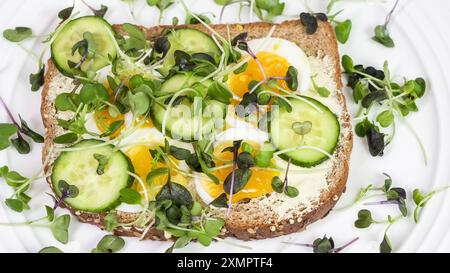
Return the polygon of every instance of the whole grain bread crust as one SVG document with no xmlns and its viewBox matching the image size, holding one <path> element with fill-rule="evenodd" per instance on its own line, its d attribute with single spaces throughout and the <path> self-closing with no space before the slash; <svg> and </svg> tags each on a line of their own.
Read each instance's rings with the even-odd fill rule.
<svg viewBox="0 0 450 273">
<path fill-rule="evenodd" d="M 295 43 L 309 56 L 330 56 L 334 63 L 334 78 L 338 91 L 338 99 L 342 112 L 339 118 L 341 125 L 341 135 L 335 153 L 335 158 L 332 169 L 327 176 L 328 189 L 322 192 L 319 199 L 312 210 L 306 212 L 298 211 L 289 218 L 280 221 L 264 219 L 264 214 L 255 216 L 245 215 L 245 212 L 253 213 L 243 204 L 233 211 L 230 216 L 226 218 L 226 224 L 221 236 L 233 236 L 243 240 L 271 238 L 304 230 L 310 224 L 324 217 L 334 206 L 343 192 L 345 191 L 349 168 L 349 163 L 353 140 L 350 119 L 342 89 L 341 75 L 338 48 L 334 32 L 331 25 L 326 22 L 319 21 L 319 26 L 316 33 L 312 35 L 307 35 L 304 27 L 297 19 L 278 24 L 272 36 L 289 40 Z M 49 60 L 42 96 L 41 113 L 46 131 L 44 148 L 42 153 L 43 161 L 49 157 L 54 157 L 50 149 L 54 146 L 53 139 L 60 130 L 57 124 L 54 100 L 49 94 L 50 84 L 56 76 L 60 74 L 53 62 Z M 225 37 L 233 37 L 242 32 L 248 32 L 249 39 L 262 38 L 268 34 L 273 24 L 260 22 L 247 24 L 220 24 L 211 26 L 216 32 Z M 162 240 L 168 239 L 163 232 L 153 228 L 146 230 L 133 226 L 116 228 L 115 234 L 123 236 L 135 236 L 143 239 Z M 100 229 L 106 229 L 103 220 L 106 213 L 87 213 L 68 208 L 81 222 L 97 225 Z M 153 40 L 160 36 L 169 26 L 157 26 L 149 28 L 141 27 L 146 33 L 148 39 Z M 117 212 L 119 222 L 128 223 L 136 219 L 137 215 L 132 213 Z M 175 28 L 190 27 L 210 33 L 203 25 L 180 25 Z M 52 161 L 47 159 L 47 163 L 44 167 L 47 174 L 51 173 Z M 122 33 L 121 25 L 113 26 L 117 32 Z M 49 175 L 48 184 L 52 186 Z"/>
</svg>

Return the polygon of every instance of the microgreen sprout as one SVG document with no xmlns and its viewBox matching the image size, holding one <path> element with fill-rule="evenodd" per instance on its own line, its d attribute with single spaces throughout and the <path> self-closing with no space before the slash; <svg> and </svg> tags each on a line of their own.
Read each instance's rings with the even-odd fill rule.
<svg viewBox="0 0 450 273">
<path fill-rule="evenodd" d="M 393 180 L 388 174 L 384 173 L 383 174 L 385 177 L 384 184 L 379 187 L 374 187 L 371 183 L 367 186 L 360 189 L 358 193 L 353 202 L 348 205 L 339 208 L 335 208 L 334 211 L 339 211 L 347 209 L 352 207 L 366 200 L 375 198 L 376 197 L 385 197 L 386 199 L 384 200 L 364 203 L 364 205 L 384 205 L 393 204 L 398 205 L 399 209 L 403 216 L 407 216 L 406 196 L 406 192 L 403 188 L 397 187 L 392 187 Z M 374 192 L 374 194 L 368 194 Z"/>
<path fill-rule="evenodd" d="M 231 5 L 238 4 L 240 5 L 240 13 L 244 6 L 248 7 L 250 14 L 249 18 L 252 22 L 253 13 L 257 15 L 260 20 L 265 21 L 271 22 L 276 16 L 282 15 L 285 7 L 285 3 L 278 0 L 214 0 L 215 3 L 222 6 L 219 18 L 219 22 L 221 22 L 223 18 L 224 12 L 227 7 Z"/>
<path fill-rule="evenodd" d="M 230 186 L 229 194 L 229 198 L 227 212 L 227 216 L 229 216 L 231 212 L 232 200 L 233 195 L 235 187 L 236 171 L 237 161 L 238 151 L 241 145 L 242 141 L 243 140 L 239 140 L 237 141 L 233 141 L 232 154 L 233 152 L 233 161 Z"/>
<path fill-rule="evenodd" d="M 316 79 L 317 75 L 313 75 L 312 77 L 311 75 L 311 82 L 313 86 L 313 89 L 322 97 L 328 97 L 330 94 L 331 93 L 329 89 L 325 87 L 321 86 L 318 85 Z"/>
<path fill-rule="evenodd" d="M 399 220 L 406 216 L 401 215 L 394 217 L 388 215 L 386 220 L 374 220 L 370 211 L 365 209 L 358 211 L 358 219 L 354 223 L 354 227 L 361 229 L 367 228 L 373 224 L 387 224 L 384 234 L 382 242 L 380 244 L 380 253 L 390 253 L 392 250 L 392 244 L 389 238 L 387 233 L 391 226 Z"/>
<path fill-rule="evenodd" d="M 124 239 L 118 236 L 112 235 L 105 235 L 99 242 L 96 247 L 96 248 L 92 249 L 91 253 L 114 253 L 119 251 L 124 247 L 125 243 Z"/>
<path fill-rule="evenodd" d="M 391 20 L 391 18 L 397 6 L 398 6 L 399 0 L 396 0 L 395 4 L 394 5 L 386 17 L 385 21 L 383 25 L 377 25 L 374 30 L 374 36 L 372 39 L 377 42 L 387 47 L 391 48 L 395 46 L 395 44 L 393 40 L 390 35 L 387 27 Z"/>
<path fill-rule="evenodd" d="M 73 11 L 75 4 L 75 0 L 72 1 L 72 6 L 68 7 L 63 9 L 58 12 L 58 18 L 62 20 L 61 21 L 60 24 L 64 22 L 70 18 L 73 12 Z"/>
<path fill-rule="evenodd" d="M 158 21 L 160 25 L 163 18 L 164 9 L 165 10 L 173 4 L 176 2 L 173 0 L 146 0 L 147 4 L 152 7 L 157 7 L 159 10 L 159 17 Z"/>
<path fill-rule="evenodd" d="M 254 85 L 252 87 L 249 91 L 250 94 L 258 90 L 262 85 L 267 84 L 272 87 L 277 88 L 281 90 L 281 89 L 279 85 L 276 81 L 278 80 L 285 81 L 291 91 L 296 92 L 298 88 L 298 72 L 296 68 L 292 66 L 291 65 L 288 69 L 286 76 L 276 76 L 266 77 L 261 81 L 260 81 Z"/>
<path fill-rule="evenodd" d="M 6 104 L 2 97 L 0 95 L 0 103 L 10 119 L 12 123 L 4 123 L 0 124 L 0 150 L 7 148 L 11 144 L 15 147 L 18 152 L 22 154 L 26 154 L 30 152 L 30 146 L 26 140 L 25 140 L 23 135 L 30 137 L 34 142 L 39 143 L 43 143 L 44 139 L 41 135 L 30 129 L 26 121 L 19 115 L 20 124 L 17 122 L 8 106 Z M 17 138 L 10 140 L 11 136 L 17 133 Z"/>
<path fill-rule="evenodd" d="M 414 189 L 413 194 L 413 200 L 416 206 L 415 207 L 413 215 L 414 216 L 414 220 L 417 224 L 419 221 L 421 211 L 431 198 L 437 194 L 441 193 L 449 189 L 450 189 L 450 186 L 447 186 L 439 189 L 433 190 L 427 193 L 422 192 L 420 189 Z"/>
<path fill-rule="evenodd" d="M 0 226 L 25 226 L 43 228 L 47 228 L 51 231 L 54 238 L 61 243 L 66 244 L 69 239 L 69 235 L 68 231 L 70 224 L 70 216 L 66 214 L 67 215 L 63 215 L 56 217 L 54 217 L 53 211 L 50 207 L 46 206 L 46 215 L 43 217 L 37 219 L 31 220 L 25 222 L 11 223 L 0 223 Z M 47 219 L 47 223 L 43 223 L 41 222 Z"/>
<path fill-rule="evenodd" d="M 100 5 L 102 6 L 98 9 L 96 9 L 90 5 L 84 0 L 81 0 L 81 1 L 95 16 L 102 17 L 102 19 L 105 15 L 108 9 L 108 7 L 104 5 Z"/>
<path fill-rule="evenodd" d="M 66 182 L 67 181 L 61 180 L 58 183 L 58 192 L 60 193 L 59 198 L 56 197 L 52 195 L 50 195 L 54 201 L 53 211 L 54 210 L 55 210 L 63 204 L 67 198 L 73 198 L 77 197 L 79 193 L 79 189 L 74 185 L 71 185 Z"/>
<path fill-rule="evenodd" d="M 419 144 L 424 159 L 424 163 L 427 164 L 427 157 L 425 149 L 420 139 L 412 128 L 405 119 L 410 113 L 418 111 L 417 100 L 424 96 L 426 89 L 426 81 L 422 78 L 417 78 L 413 80 L 406 80 L 402 83 L 397 83 L 391 80 L 391 73 L 388 67 L 388 63 L 386 60 L 382 70 L 378 70 L 373 67 L 365 67 L 361 65 L 354 65 L 352 58 L 345 54 L 342 58 L 342 65 L 346 74 L 348 75 L 348 86 L 353 89 L 353 95 L 355 103 L 359 104 L 362 110 L 360 115 L 354 120 L 362 120 L 355 127 L 355 132 L 358 136 L 367 138 L 370 154 L 373 156 L 382 156 L 387 145 L 391 143 L 395 135 L 396 121 L 399 120 L 405 123 L 411 131 Z M 371 116 L 376 116 L 375 120 L 370 120 Z M 390 129 L 389 134 L 385 131 Z"/>
<path fill-rule="evenodd" d="M 255 61 L 258 65 L 261 72 L 263 76 L 263 80 L 266 80 L 267 78 L 265 71 L 262 64 L 256 55 L 251 49 L 248 45 L 247 41 L 248 35 L 248 33 L 244 32 L 242 33 L 233 38 L 232 42 L 231 40 L 231 45 L 238 48 L 243 51 L 247 52 Z"/>
<path fill-rule="evenodd" d="M 338 253 L 340 252 L 354 243 L 358 240 L 359 240 L 359 237 L 357 237 L 345 244 L 340 247 L 335 247 L 334 241 L 332 237 L 327 237 L 325 234 L 324 237 L 315 239 L 313 243 L 311 244 L 306 243 L 286 242 L 288 241 L 282 242 L 282 243 L 290 245 L 293 245 L 305 247 L 312 248 L 313 252 L 316 253 Z"/>
<path fill-rule="evenodd" d="M 330 0 L 327 5 L 326 13 L 312 13 L 314 12 L 307 13 L 305 12 L 300 14 L 300 20 L 302 24 L 306 27 L 307 34 L 311 35 L 317 32 L 318 26 L 318 20 L 323 21 L 327 21 L 331 23 L 334 27 L 335 32 L 337 40 L 344 45 L 348 40 L 351 32 L 352 26 L 352 20 L 348 19 L 342 21 L 335 18 L 344 10 L 334 12 L 334 4 L 341 0 Z"/>
<path fill-rule="evenodd" d="M 22 45 L 21 42 L 27 39 L 34 37 L 33 34 L 32 29 L 27 27 L 17 27 L 13 29 L 6 29 L 3 33 L 3 37 L 7 40 L 11 42 L 15 43 L 23 50 L 33 58 L 38 64 L 38 72 L 29 74 L 29 82 L 31 86 L 31 90 L 35 91 L 39 90 L 44 83 L 45 64 L 43 62 L 43 58 L 46 51 L 47 50 L 43 50 L 39 56 L 33 52 Z"/>
<path fill-rule="evenodd" d="M 64 253 L 63 251 L 58 248 L 53 246 L 48 246 L 50 247 L 45 247 L 41 249 L 38 253 Z"/>
<path fill-rule="evenodd" d="M 272 180 L 272 188 L 275 192 L 282 193 L 291 198 L 298 196 L 299 192 L 297 188 L 288 185 L 288 178 L 289 168 L 291 163 L 291 159 L 289 159 L 286 169 L 285 174 L 284 180 L 283 181 L 277 176 L 273 177 Z"/>
</svg>

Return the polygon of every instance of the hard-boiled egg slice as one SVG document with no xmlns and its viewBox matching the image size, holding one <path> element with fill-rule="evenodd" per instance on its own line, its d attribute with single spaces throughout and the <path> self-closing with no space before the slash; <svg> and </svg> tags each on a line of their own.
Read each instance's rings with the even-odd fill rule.
<svg viewBox="0 0 450 273">
<path fill-rule="evenodd" d="M 243 139 L 257 150 L 258 150 L 263 143 L 268 140 L 268 134 L 260 130 L 253 128 L 231 128 L 218 135 L 217 139 L 214 145 L 214 154 L 216 158 L 216 169 L 213 173 L 221 182 L 220 184 L 216 184 L 207 178 L 203 177 L 194 178 L 194 183 L 198 194 L 204 203 L 208 204 L 224 192 L 223 187 L 223 182 L 232 171 L 232 167 L 225 165 L 230 165 L 233 158 L 232 152 L 222 152 L 224 148 L 232 146 L 233 140 Z M 259 197 L 271 192 L 272 192 L 271 181 L 273 177 L 279 175 L 279 172 L 275 170 L 253 168 L 251 178 L 243 190 L 233 195 L 233 202 L 237 202 L 243 199 Z M 222 169 L 221 166 L 227 166 Z"/>
<path fill-rule="evenodd" d="M 256 55 L 264 71 L 263 73 L 260 66 L 256 60 L 252 58 L 247 62 L 247 66 L 245 70 L 238 74 L 230 73 L 228 82 L 228 86 L 237 96 L 243 96 L 248 91 L 248 85 L 252 80 L 261 81 L 266 77 L 285 77 L 290 65 L 294 67 L 298 70 L 299 91 L 303 91 L 308 89 L 310 85 L 311 70 L 309 62 L 307 57 L 303 50 L 293 42 L 284 39 L 271 37 L 251 40 L 248 43 L 249 47 Z M 284 89 L 288 89 L 284 81 L 277 81 Z"/>
</svg>

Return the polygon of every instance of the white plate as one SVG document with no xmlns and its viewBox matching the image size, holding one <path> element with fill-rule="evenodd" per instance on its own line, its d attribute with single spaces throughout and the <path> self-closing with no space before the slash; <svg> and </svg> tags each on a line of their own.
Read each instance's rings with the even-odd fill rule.
<svg viewBox="0 0 450 273">
<path fill-rule="evenodd" d="M 396 136 L 383 158 L 371 158 L 362 139 L 355 137 L 347 192 L 338 203 L 337 208 L 352 201 L 358 189 L 370 183 L 379 184 L 383 181 L 382 171 L 391 174 L 395 184 L 407 188 L 409 196 L 416 187 L 426 191 L 450 184 L 450 150 L 448 138 L 450 131 L 450 95 L 449 91 L 450 39 L 448 33 L 450 2 L 443 0 L 434 0 L 432 5 L 426 0 L 402 1 L 393 18 L 390 29 L 397 46 L 393 49 L 387 49 L 371 41 L 373 27 L 383 22 L 385 15 L 392 5 L 392 0 L 386 4 L 360 3 L 349 1 L 337 4 L 345 9 L 341 16 L 353 19 L 353 30 L 347 45 L 341 47 L 341 53 L 349 53 L 356 62 L 380 67 L 385 59 L 389 60 L 391 69 L 396 76 L 416 77 L 421 76 L 427 79 L 430 87 L 427 94 L 419 103 L 420 111 L 408 117 L 408 121 L 417 131 L 423 141 L 429 156 L 429 164 L 424 166 L 419 148 L 409 130 L 401 123 Z M 278 238 L 251 242 L 242 242 L 232 239 L 226 240 L 252 247 L 250 251 L 221 242 L 207 248 L 194 243 L 181 251 L 194 252 L 310 252 L 310 249 L 283 245 L 281 241 L 309 242 L 325 234 L 334 238 L 338 246 L 357 236 L 361 239 L 345 251 L 352 252 L 377 252 L 385 226 L 379 225 L 361 231 L 352 226 L 360 206 L 341 212 L 334 212 L 324 219 L 315 223 L 302 233 L 289 235 Z M 390 232 L 395 251 L 406 252 L 450 251 L 450 206 L 449 193 L 445 192 L 433 198 L 423 211 L 420 223 L 416 225 L 410 218 L 395 225 Z M 43 128 L 39 112 L 40 92 L 33 93 L 29 90 L 28 75 L 36 70 L 36 64 L 18 47 L 0 38 L 0 93 L 15 112 L 22 114 L 32 127 L 42 132 Z M 90 251 L 105 233 L 92 226 L 78 223 L 74 220 L 70 228 L 70 243 L 64 246 L 54 240 L 48 230 L 42 229 L 0 227 L 0 252 L 35 252 L 45 246 L 54 245 L 68 252 Z M 54 29 L 58 21 L 56 15 L 59 10 L 70 5 L 73 1 L 29 0 L 2 0 L 0 4 L 0 30 L 23 25 L 32 27 L 36 34 L 45 34 Z M 31 204 L 32 210 L 22 214 L 13 213 L 0 203 L 0 222 L 15 222 L 40 216 L 43 212 L 43 204 L 50 204 L 51 200 L 43 193 L 50 191 L 45 182 L 41 180 L 34 183 L 31 190 L 33 198 Z M 12 148 L 0 153 L 0 162 L 28 176 L 39 170 L 41 145 L 33 144 L 32 154 L 20 157 Z M 109 6 L 107 18 L 112 23 L 134 22 L 125 3 L 117 0 L 94 1 L 96 6 L 101 2 Z M 127 239 L 126 252 L 162 252 L 168 247 L 169 243 Z M 157 24 L 157 10 L 145 6 L 145 0 L 137 0 L 134 10 L 138 23 L 148 26 Z M 190 1 L 189 7 L 196 12 L 212 12 L 217 15 L 220 9 L 212 0 Z M 245 10 L 240 21 L 236 6 L 227 9 L 224 19 L 228 22 L 248 22 L 249 16 Z M 173 16 L 184 18 L 184 12 L 178 4 L 165 12 L 164 23 L 170 23 Z M 295 16 L 306 8 L 297 1 L 287 1 L 286 12 Z M 376 218 L 384 217 L 387 213 L 396 214 L 396 208 L 371 207 Z M 45 46 L 34 40 L 23 44 L 38 53 Z M 11 194 L 11 190 L 0 182 L 0 200 Z M 324 8 L 324 2 L 310 1 L 313 8 L 319 10 Z M 0 122 L 8 121 L 5 113 L 0 110 Z M 353 101 L 348 99 L 351 111 L 355 111 Z"/>
</svg>

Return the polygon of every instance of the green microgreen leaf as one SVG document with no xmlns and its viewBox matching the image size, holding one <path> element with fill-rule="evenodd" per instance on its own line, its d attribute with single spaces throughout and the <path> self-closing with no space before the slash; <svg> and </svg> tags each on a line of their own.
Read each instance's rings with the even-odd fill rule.
<svg viewBox="0 0 450 273">
<path fill-rule="evenodd" d="M 374 36 L 371 38 L 375 41 L 385 46 L 386 47 L 391 48 L 395 47 L 395 44 L 393 40 L 390 36 L 389 32 L 386 26 L 387 25 L 377 25 L 374 30 Z"/>
<path fill-rule="evenodd" d="M 275 149 L 270 142 L 265 142 L 255 157 L 255 162 L 258 167 L 268 167 L 270 164 L 273 157 L 273 153 L 275 152 Z"/>
<path fill-rule="evenodd" d="M 103 175 L 105 170 L 105 168 L 109 161 L 109 157 L 101 154 L 95 153 L 93 155 L 94 159 L 98 162 L 98 167 L 97 165 L 96 173 L 99 175 Z"/>
<path fill-rule="evenodd" d="M 142 92 L 138 92 L 140 93 L 133 94 L 129 94 L 128 97 L 131 108 L 131 110 L 135 113 L 142 115 L 146 114 L 148 112 L 150 105 L 150 101 L 147 95 Z"/>
<path fill-rule="evenodd" d="M 17 128 L 14 124 L 4 123 L 0 123 L 0 150 L 2 150 L 8 148 L 10 145 L 11 144 L 10 139 L 13 135 L 17 133 Z"/>
<path fill-rule="evenodd" d="M 58 248 L 53 246 L 48 246 L 50 247 L 45 247 L 41 249 L 38 253 L 64 253 L 63 251 Z"/>
<path fill-rule="evenodd" d="M 207 95 L 212 98 L 226 104 L 229 104 L 233 96 L 230 90 L 223 84 L 219 82 L 213 82 L 208 88 Z"/>
<path fill-rule="evenodd" d="M 20 136 L 18 138 L 14 139 L 11 140 L 11 143 L 20 154 L 27 154 L 29 153 L 31 149 L 29 144 L 25 139 Z"/>
<path fill-rule="evenodd" d="M 119 225 L 118 219 L 116 213 L 108 213 L 103 220 L 103 222 L 107 231 L 110 232 L 114 231 Z"/>
<path fill-rule="evenodd" d="M 271 184 L 273 190 L 278 193 L 283 193 L 284 189 L 284 183 L 278 176 L 274 176 L 272 179 Z"/>
<path fill-rule="evenodd" d="M 79 190 L 75 185 L 71 185 L 64 180 L 60 180 L 58 183 L 58 189 L 62 194 L 62 198 L 74 198 L 78 196 L 79 192 Z"/>
<path fill-rule="evenodd" d="M 170 181 L 164 185 L 160 191 L 156 196 L 156 200 L 159 204 L 160 203 L 164 201 L 169 200 L 174 204 L 178 206 L 184 205 L 185 206 L 190 209 L 192 208 L 194 202 L 192 196 L 189 191 L 185 187 L 180 184 L 173 182 Z"/>
<path fill-rule="evenodd" d="M 343 67 L 345 72 L 348 73 L 352 73 L 354 70 L 354 63 L 351 57 L 347 55 L 343 55 L 345 56 L 342 56 L 342 67 Z"/>
<path fill-rule="evenodd" d="M 395 44 L 389 33 L 389 31 L 387 27 L 390 22 L 392 16 L 400 0 L 396 0 L 395 4 L 394 5 L 387 15 L 385 21 L 383 25 L 377 25 L 374 30 L 374 36 L 372 39 L 377 42 L 385 46 L 386 47 L 391 48 L 395 47 Z"/>
<path fill-rule="evenodd" d="M 290 90 L 295 91 L 298 89 L 298 71 L 295 67 L 291 66 L 289 66 L 286 76 L 286 80 L 285 80 L 287 85 Z"/>
<path fill-rule="evenodd" d="M 120 200 L 125 203 L 128 204 L 140 204 L 142 199 L 141 194 L 136 191 L 136 190 L 129 188 L 125 188 L 121 190 L 120 191 Z"/>
<path fill-rule="evenodd" d="M 54 138 L 53 141 L 54 143 L 61 144 L 69 144 L 74 142 L 78 140 L 78 135 L 74 133 L 70 132 L 65 134 L 64 134 Z"/>
<path fill-rule="evenodd" d="M 39 143 L 43 143 L 44 141 L 44 140 L 43 136 L 30 129 L 26 121 L 19 115 L 20 123 L 20 131 L 24 134 L 30 137 L 34 142 Z"/>
<path fill-rule="evenodd" d="M 157 168 L 150 171 L 146 178 L 146 180 L 147 184 L 152 185 L 155 178 L 163 175 L 167 175 L 169 173 L 169 169 L 164 167 L 160 168 Z"/>
<path fill-rule="evenodd" d="M 71 6 L 63 9 L 58 12 L 58 18 L 61 19 L 61 23 L 69 19 L 72 14 L 74 7 L 75 6 Z"/>
<path fill-rule="evenodd" d="M 9 199 L 5 199 L 5 204 L 12 210 L 18 212 L 22 212 L 24 209 L 24 203 L 21 201 L 17 199 L 7 198 Z"/>
<path fill-rule="evenodd" d="M 121 237 L 113 235 L 106 235 L 98 242 L 97 247 L 92 250 L 92 253 L 114 253 L 119 251 L 125 246 L 125 242 Z"/>
<path fill-rule="evenodd" d="M 297 188 L 292 186 L 287 186 L 285 192 L 286 195 L 291 198 L 297 197 L 299 194 L 299 192 Z"/>
<path fill-rule="evenodd" d="M 100 135 L 100 137 L 107 137 L 112 135 L 119 131 L 121 129 L 125 122 L 124 120 L 118 120 L 113 122 L 112 122 L 105 132 Z"/>
<path fill-rule="evenodd" d="M 201 24 L 201 22 L 196 18 L 190 14 L 189 13 L 186 17 L 185 24 Z M 196 14 L 195 13 L 196 17 L 200 18 L 201 21 L 207 24 L 209 24 L 211 23 L 211 19 L 207 16 L 203 14 Z"/>
<path fill-rule="evenodd" d="M 170 155 L 172 155 L 174 157 L 179 160 L 186 160 L 190 157 L 191 153 L 189 150 L 183 148 L 179 148 L 175 146 L 171 145 L 170 148 Z"/>
<path fill-rule="evenodd" d="M 33 35 L 32 30 L 31 28 L 25 27 L 16 27 L 13 29 L 6 29 L 3 33 L 3 37 L 9 41 L 11 42 L 15 42 L 16 43 L 21 42 L 29 38 Z"/>
<path fill-rule="evenodd" d="M 391 253 L 392 251 L 392 244 L 390 240 L 387 235 L 388 234 L 384 234 L 383 239 L 381 243 L 379 249 L 381 254 L 382 253 Z"/>
<path fill-rule="evenodd" d="M 106 89 L 103 85 L 104 84 L 96 83 L 94 84 L 88 83 L 84 85 L 83 86 L 80 91 L 80 97 L 81 101 L 85 104 L 90 104 L 97 105 L 100 103 L 109 99 L 109 95 L 107 90 Z"/>
<path fill-rule="evenodd" d="M 45 65 L 41 65 L 39 68 L 38 72 L 34 73 L 31 73 L 29 76 L 29 82 L 31 86 L 31 90 L 33 91 L 37 91 L 44 85 L 45 81 Z"/>
<path fill-rule="evenodd" d="M 341 43 L 344 44 L 348 41 L 351 31 L 352 27 L 352 21 L 348 19 L 342 22 L 338 22 L 335 27 L 335 31 L 337 40 Z"/>
<path fill-rule="evenodd" d="M 123 46 L 123 50 L 126 52 L 133 50 L 140 50 L 145 49 L 147 42 L 145 34 L 138 26 L 128 23 L 126 23 L 122 26 L 124 31 L 128 34 L 129 38 L 126 39 L 124 44 L 121 46 Z"/>
<path fill-rule="evenodd" d="M 53 222 L 54 218 L 54 209 L 52 207 L 46 206 L 45 207 L 46 211 L 47 219 L 49 222 Z"/>
<path fill-rule="evenodd" d="M 246 152 L 243 152 L 239 154 L 236 161 L 239 169 L 247 169 L 252 167 L 256 164 L 255 163 L 254 159 L 250 153 Z"/>
<path fill-rule="evenodd" d="M 200 203 L 198 202 L 194 202 L 192 207 L 190 211 L 190 214 L 193 216 L 200 216 L 202 213 L 203 209 Z"/>
<path fill-rule="evenodd" d="M 56 97 L 55 102 L 55 108 L 59 111 L 70 111 L 75 112 L 81 102 L 80 96 L 78 94 L 74 93 L 61 93 Z"/>
<path fill-rule="evenodd" d="M 334 242 L 332 238 L 324 236 L 323 238 L 319 238 L 313 241 L 313 252 L 316 253 L 330 253 L 334 252 Z"/>
<path fill-rule="evenodd" d="M 379 124 L 384 128 L 386 128 L 392 125 L 394 121 L 394 115 L 391 110 L 385 110 L 378 115 L 376 119 Z"/>
<path fill-rule="evenodd" d="M 57 217 L 53 223 L 51 224 L 50 228 L 53 235 L 56 240 L 64 244 L 68 242 L 69 235 L 68 230 L 70 223 L 70 216 L 68 215 L 64 215 Z"/>
<path fill-rule="evenodd" d="M 373 223 L 373 220 L 371 214 L 372 213 L 368 210 L 364 209 L 358 212 L 358 219 L 354 222 L 355 227 L 360 228 L 360 229 L 367 228 Z"/>
<path fill-rule="evenodd" d="M 250 179 L 252 172 L 250 169 L 237 169 L 234 174 L 235 178 L 234 177 L 233 194 L 234 194 L 242 190 L 246 185 Z M 231 190 L 232 173 L 230 173 L 226 178 L 223 185 L 224 185 L 224 191 L 229 194 Z"/>
<path fill-rule="evenodd" d="M 209 204 L 215 207 L 222 208 L 227 208 L 228 206 L 228 202 L 227 195 L 224 193 L 223 193 L 220 195 Z"/>
</svg>

